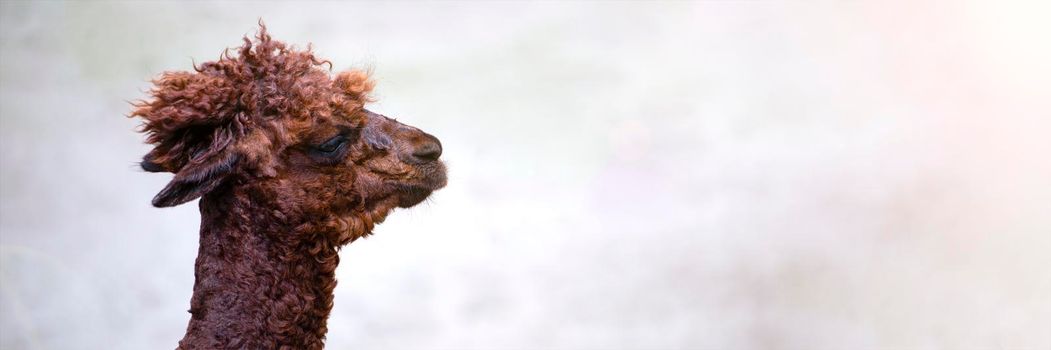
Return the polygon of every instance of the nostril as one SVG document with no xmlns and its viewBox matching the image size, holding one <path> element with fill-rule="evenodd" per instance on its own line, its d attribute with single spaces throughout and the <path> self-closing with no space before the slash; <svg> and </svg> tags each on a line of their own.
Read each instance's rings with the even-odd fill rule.
<svg viewBox="0 0 1051 350">
<path fill-rule="evenodd" d="M 415 149 L 412 154 L 415 157 L 424 160 L 433 161 L 438 159 L 442 153 L 442 149 L 441 144 L 437 142 L 427 141 Z"/>
</svg>

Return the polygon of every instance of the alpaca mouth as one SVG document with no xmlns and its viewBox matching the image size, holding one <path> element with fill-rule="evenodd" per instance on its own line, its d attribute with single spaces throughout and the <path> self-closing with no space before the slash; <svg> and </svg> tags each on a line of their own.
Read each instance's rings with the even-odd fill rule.
<svg viewBox="0 0 1051 350">
<path fill-rule="evenodd" d="M 408 208 L 420 203 L 430 196 L 434 192 L 446 186 L 447 182 L 447 177 L 444 165 L 440 162 L 436 162 L 431 166 L 426 166 L 419 170 L 423 175 L 420 180 L 398 185 L 399 202 L 398 206 L 404 208 Z"/>
</svg>

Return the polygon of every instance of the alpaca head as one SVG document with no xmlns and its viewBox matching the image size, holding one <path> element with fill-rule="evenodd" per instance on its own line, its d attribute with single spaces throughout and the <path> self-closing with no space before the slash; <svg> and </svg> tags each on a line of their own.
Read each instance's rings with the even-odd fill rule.
<svg viewBox="0 0 1051 350">
<path fill-rule="evenodd" d="M 246 38 L 236 54 L 224 53 L 218 61 L 202 63 L 192 71 L 167 72 L 155 79 L 150 98 L 137 102 L 131 115 L 145 120 L 142 129 L 153 148 L 140 163 L 145 171 L 175 173 L 171 182 L 152 199 L 156 207 L 170 207 L 213 193 L 237 194 L 245 199 L 241 205 L 259 207 L 269 220 L 281 222 L 303 231 L 330 231 L 336 243 L 345 243 L 369 233 L 393 208 L 417 205 L 446 183 L 445 167 L 439 159 L 442 149 L 438 139 L 420 130 L 365 109 L 373 83 L 364 71 L 350 70 L 331 76 L 323 66 L 330 63 L 316 58 L 309 48 L 300 51 L 272 39 L 263 26 L 254 41 Z"/>
</svg>

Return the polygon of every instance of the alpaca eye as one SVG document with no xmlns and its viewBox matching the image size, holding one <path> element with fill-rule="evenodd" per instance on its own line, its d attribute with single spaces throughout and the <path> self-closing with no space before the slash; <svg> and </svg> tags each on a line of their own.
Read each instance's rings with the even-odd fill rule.
<svg viewBox="0 0 1051 350">
<path fill-rule="evenodd" d="M 333 153 L 339 150 L 347 141 L 346 137 L 342 135 L 337 136 L 332 138 L 317 146 L 317 150 L 326 153 Z"/>
</svg>

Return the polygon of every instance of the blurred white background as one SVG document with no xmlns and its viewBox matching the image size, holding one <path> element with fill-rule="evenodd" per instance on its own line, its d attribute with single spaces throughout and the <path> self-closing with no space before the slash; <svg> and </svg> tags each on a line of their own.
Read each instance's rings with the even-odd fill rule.
<svg viewBox="0 0 1051 350">
<path fill-rule="evenodd" d="M 449 186 L 420 207 L 394 213 L 373 237 L 344 248 L 327 343 L 333 349 L 1051 349 L 1051 156 L 1051 6 L 1044 2 L 580 2 L 294 3 L 4 2 L 0 27 L 0 349 L 172 349 L 185 331 L 197 246 L 197 204 L 162 210 L 148 204 L 171 176 L 143 173 L 134 164 L 148 150 L 126 114 L 157 74 L 217 59 L 224 48 L 238 46 L 262 17 L 275 38 L 303 47 L 309 43 L 338 69 L 372 66 L 378 83 L 376 110 L 440 136 L 451 171 Z"/>
</svg>

